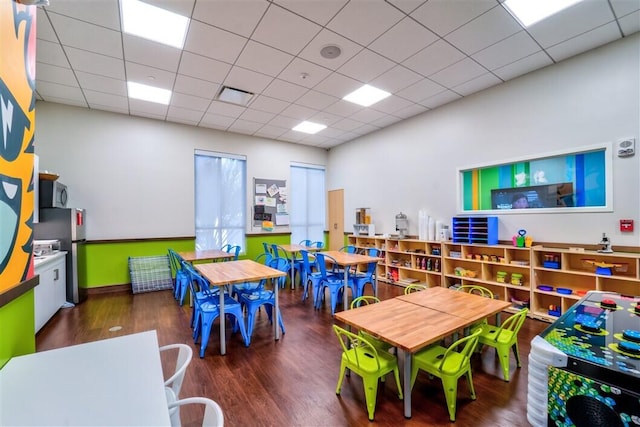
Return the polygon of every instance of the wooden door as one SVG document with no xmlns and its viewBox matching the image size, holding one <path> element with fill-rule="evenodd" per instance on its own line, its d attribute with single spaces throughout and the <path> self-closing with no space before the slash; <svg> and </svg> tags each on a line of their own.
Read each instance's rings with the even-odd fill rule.
<svg viewBox="0 0 640 427">
<path fill-rule="evenodd" d="M 329 221 L 329 250 L 339 250 L 344 244 L 344 189 L 334 190 L 328 191 Z"/>
</svg>

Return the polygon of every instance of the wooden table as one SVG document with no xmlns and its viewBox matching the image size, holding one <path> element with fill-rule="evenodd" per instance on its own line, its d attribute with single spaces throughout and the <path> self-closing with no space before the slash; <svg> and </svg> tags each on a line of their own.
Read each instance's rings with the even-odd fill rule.
<svg viewBox="0 0 640 427">
<path fill-rule="evenodd" d="M 365 264 L 372 262 L 377 262 L 381 260 L 380 258 L 367 255 L 357 254 L 338 251 L 323 251 L 318 253 L 326 255 L 331 257 L 335 260 L 337 264 L 344 267 L 343 307 L 345 311 L 348 309 L 347 295 L 348 279 L 348 270 L 350 266 Z M 377 274 L 375 274 L 375 284 L 374 288 L 377 294 Z"/>
<path fill-rule="evenodd" d="M 12 358 L 0 371 L 0 425 L 6 426 L 29 425 L 52 426 L 72 425 L 81 426 L 153 426 L 170 425 L 162 368 L 156 331 L 140 333 L 25 355 Z"/>
<path fill-rule="evenodd" d="M 346 324 L 367 332 L 397 347 L 402 353 L 404 401 L 404 414 L 406 418 L 411 418 L 411 354 L 460 330 L 481 319 L 496 313 L 511 305 L 507 302 L 494 300 L 495 303 L 477 295 L 465 294 L 465 313 L 459 306 L 461 300 L 458 292 L 436 286 L 422 291 L 345 311 L 336 313 L 335 317 Z M 430 302 L 431 295 L 434 302 Z"/>
<path fill-rule="evenodd" d="M 280 277 L 286 275 L 286 273 L 251 260 L 238 260 L 219 263 L 214 263 L 198 264 L 194 266 L 209 282 L 213 286 L 222 287 L 233 284 L 258 281 L 262 279 L 267 279 Z M 225 327 L 224 304 L 224 289 L 220 289 L 220 349 L 222 355 L 226 354 Z M 277 341 L 280 338 L 278 326 L 279 307 L 278 288 L 277 283 L 274 287 L 275 304 L 273 317 L 274 337 Z"/>
<path fill-rule="evenodd" d="M 235 257 L 235 255 L 228 252 L 217 249 L 213 249 L 209 250 L 203 250 L 184 252 L 177 253 L 186 261 L 192 263 L 196 261 L 208 261 L 229 260 Z"/>
<path fill-rule="evenodd" d="M 296 258 L 296 254 L 302 250 L 311 251 L 317 251 L 320 249 L 316 247 L 310 247 L 302 245 L 296 244 L 290 244 L 288 245 L 278 245 L 278 248 L 282 249 L 285 253 L 289 255 L 288 259 L 290 260 L 291 264 L 291 289 L 294 289 L 295 285 L 294 279 L 295 279 L 294 263 Z"/>
</svg>

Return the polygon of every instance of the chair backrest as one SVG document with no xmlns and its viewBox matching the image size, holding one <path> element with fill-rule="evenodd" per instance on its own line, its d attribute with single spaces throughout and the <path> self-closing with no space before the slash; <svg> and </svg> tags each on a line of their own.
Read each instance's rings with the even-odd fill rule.
<svg viewBox="0 0 640 427">
<path fill-rule="evenodd" d="M 271 252 L 274 257 L 280 257 L 286 255 L 285 251 L 276 244 L 271 244 Z"/>
<path fill-rule="evenodd" d="M 258 255 L 254 260 L 254 261 L 265 265 L 269 265 L 273 257 L 272 257 L 271 253 L 266 253 L 266 252 Z"/>
<path fill-rule="evenodd" d="M 227 244 L 223 246 L 222 250 L 229 253 L 234 255 L 234 256 L 233 260 L 237 260 L 239 256 L 240 250 L 240 246 L 236 245 Z"/>
<path fill-rule="evenodd" d="M 457 291 L 466 292 L 471 294 L 475 294 L 481 296 L 492 299 L 494 298 L 493 292 L 487 288 L 477 285 L 462 285 L 456 288 Z"/>
<path fill-rule="evenodd" d="M 336 260 L 332 257 L 328 255 L 320 253 L 315 253 L 316 260 L 316 264 L 319 271 L 323 280 L 327 280 L 328 276 L 326 266 L 326 261 L 331 261 L 335 267 L 337 264 Z"/>
<path fill-rule="evenodd" d="M 510 317 L 503 322 L 498 331 L 495 335 L 495 341 L 498 341 L 501 334 L 505 331 L 510 331 L 513 335 L 513 339 L 515 339 L 526 318 L 528 312 L 528 308 L 523 308 L 515 314 Z"/>
<path fill-rule="evenodd" d="M 355 246 L 351 245 L 347 245 L 342 247 L 338 250 L 341 252 L 352 253 L 356 253 L 357 249 Z"/>
<path fill-rule="evenodd" d="M 191 362 L 192 356 L 192 351 L 191 347 L 185 344 L 177 343 L 159 347 L 159 352 L 167 354 L 177 351 L 175 368 L 165 380 L 164 385 L 167 387 L 171 388 L 176 398 L 178 398 L 187 368 Z"/>
<path fill-rule="evenodd" d="M 267 242 L 262 242 L 263 247 L 265 255 L 266 254 L 272 254 L 272 250 L 271 245 Z"/>
<path fill-rule="evenodd" d="M 318 249 L 322 249 L 324 246 L 324 242 L 320 241 L 317 241 L 313 242 L 308 246 L 313 247 L 314 247 Z"/>
<path fill-rule="evenodd" d="M 307 273 L 307 274 L 311 274 L 312 270 L 311 269 L 311 263 L 309 259 L 309 252 L 305 250 L 301 250 L 300 252 L 302 261 L 302 265 L 303 271 Z"/>
<path fill-rule="evenodd" d="M 437 369 L 442 370 L 447 361 L 449 355 L 455 352 L 463 355 L 458 368 L 468 363 L 478 342 L 479 336 L 482 330 L 478 329 L 471 334 L 456 341 L 449 346 L 442 357 Z M 454 367 L 447 366 L 447 371 Z"/>
<path fill-rule="evenodd" d="M 182 258 L 177 252 L 172 249 L 169 248 L 168 251 L 170 263 L 172 269 L 175 273 L 181 269 Z"/>
<path fill-rule="evenodd" d="M 406 286 L 404 290 L 404 294 L 409 294 L 413 292 L 416 292 L 424 290 L 428 288 L 428 286 L 419 284 L 412 284 L 407 286 Z"/>
<path fill-rule="evenodd" d="M 366 305 L 378 303 L 381 301 L 378 297 L 369 295 L 364 295 L 354 299 L 351 303 L 350 308 L 354 308 L 358 307 L 362 305 Z"/>
<path fill-rule="evenodd" d="M 332 325 L 343 349 L 343 353 L 352 364 L 356 366 L 370 366 L 371 361 L 375 360 L 378 371 L 380 368 L 380 362 L 377 350 L 375 348 L 371 343 L 361 336 L 346 330 L 336 325 Z"/>
<path fill-rule="evenodd" d="M 189 285 L 191 291 L 194 295 L 199 292 L 202 292 L 211 296 L 219 295 L 219 288 L 211 289 L 207 280 L 191 265 L 189 263 L 183 262 L 183 266 L 190 276 Z M 199 300 L 195 299 L 196 303 Z"/>
<path fill-rule="evenodd" d="M 369 256 L 376 257 L 380 257 L 381 255 L 381 250 L 377 248 L 368 248 L 367 253 Z"/>
<path fill-rule="evenodd" d="M 224 416 L 221 408 L 218 403 L 208 398 L 202 397 L 190 397 L 173 402 L 168 404 L 168 409 L 171 410 L 175 408 L 190 404 L 196 404 L 205 405 L 205 408 L 202 423 L 202 427 L 224 427 Z M 180 424 L 172 426 L 176 427 L 180 425 Z"/>
<path fill-rule="evenodd" d="M 270 267 L 281 271 L 287 273 L 290 268 L 290 264 L 288 259 L 280 257 L 273 257 L 270 261 L 268 265 Z M 278 285 L 282 286 L 286 283 L 287 276 L 281 276 L 276 279 Z"/>
<path fill-rule="evenodd" d="M 308 239 L 306 239 L 301 241 L 300 241 L 299 245 L 306 246 L 306 247 L 310 247 L 312 245 L 312 241 Z"/>
</svg>

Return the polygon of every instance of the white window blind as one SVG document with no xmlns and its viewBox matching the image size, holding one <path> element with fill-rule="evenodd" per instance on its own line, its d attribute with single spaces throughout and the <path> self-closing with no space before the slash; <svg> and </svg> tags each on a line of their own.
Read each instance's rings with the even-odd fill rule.
<svg viewBox="0 0 640 427">
<path fill-rule="evenodd" d="M 246 179 L 246 157 L 219 153 L 196 150 L 195 155 L 195 214 L 196 250 L 219 249 L 225 244 L 238 245 L 245 251 Z"/>
<path fill-rule="evenodd" d="M 324 241 L 326 200 L 325 187 L 325 170 L 321 167 L 297 165 L 291 165 L 290 202 L 290 219 L 291 243 L 296 244 L 303 240 Z"/>
</svg>

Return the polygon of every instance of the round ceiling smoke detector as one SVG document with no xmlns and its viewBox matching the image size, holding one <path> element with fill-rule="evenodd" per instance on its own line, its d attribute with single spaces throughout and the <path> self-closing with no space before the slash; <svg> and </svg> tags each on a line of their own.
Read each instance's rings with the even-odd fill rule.
<svg viewBox="0 0 640 427">
<path fill-rule="evenodd" d="M 320 50 L 320 52 L 321 56 L 328 59 L 332 59 L 336 58 L 341 55 L 341 49 L 336 45 L 328 45 L 324 47 Z"/>
</svg>

